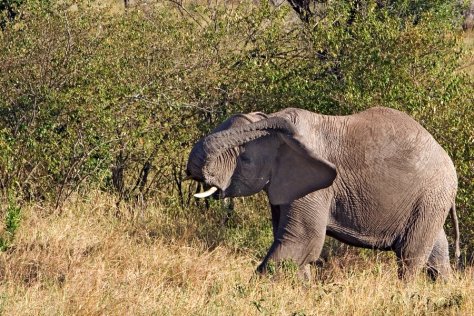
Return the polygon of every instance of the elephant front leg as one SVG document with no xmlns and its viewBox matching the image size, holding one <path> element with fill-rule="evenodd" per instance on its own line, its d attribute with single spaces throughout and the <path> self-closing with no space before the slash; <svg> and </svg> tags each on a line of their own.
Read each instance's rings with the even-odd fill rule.
<svg viewBox="0 0 474 316">
<path fill-rule="evenodd" d="M 324 242 L 324 236 L 318 236 L 309 241 L 296 242 L 297 243 L 279 239 L 274 242 L 265 258 L 257 269 L 257 272 L 264 274 L 277 272 L 276 273 L 284 272 L 288 268 L 295 266 L 297 269 L 299 276 L 306 280 L 311 278 L 309 263 L 314 261 L 319 258 Z"/>
<path fill-rule="evenodd" d="M 309 278 L 309 268 L 308 264 L 318 259 L 320 255 L 325 239 L 329 210 L 327 203 L 315 203 L 313 199 L 309 201 L 304 198 L 290 205 L 279 205 L 280 212 L 278 228 L 274 233 L 275 239 L 270 249 L 265 258 L 257 270 L 260 273 L 267 273 L 271 272 L 275 269 L 278 271 L 282 270 L 289 265 L 285 264 L 291 262 L 298 268 L 298 274 L 307 279 Z"/>
<path fill-rule="evenodd" d="M 272 223 L 273 233 L 274 241 L 277 237 L 277 233 L 279 228 L 280 218 L 280 207 L 281 206 L 277 205 L 270 204 L 271 210 L 271 217 Z"/>
</svg>

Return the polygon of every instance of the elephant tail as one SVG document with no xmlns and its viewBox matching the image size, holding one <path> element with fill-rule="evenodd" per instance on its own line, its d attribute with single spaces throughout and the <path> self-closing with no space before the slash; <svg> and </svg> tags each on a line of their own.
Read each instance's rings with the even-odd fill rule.
<svg viewBox="0 0 474 316">
<path fill-rule="evenodd" d="M 459 261 L 461 253 L 460 252 L 460 233 L 459 228 L 458 219 L 456 211 L 456 207 L 454 203 L 453 204 L 450 210 L 451 215 L 455 234 L 455 257 L 456 267 L 460 266 L 459 265 Z"/>
</svg>

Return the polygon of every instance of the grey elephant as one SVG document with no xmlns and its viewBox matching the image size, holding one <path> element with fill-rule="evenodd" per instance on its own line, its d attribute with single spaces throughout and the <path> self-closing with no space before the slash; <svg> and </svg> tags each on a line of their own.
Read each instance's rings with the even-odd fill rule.
<svg viewBox="0 0 474 316">
<path fill-rule="evenodd" d="M 206 183 L 211 189 L 195 196 L 204 197 L 212 195 L 218 198 L 248 196 L 263 190 L 268 195 L 272 218 L 274 241 L 257 271 L 265 273 L 270 262 L 280 263 L 284 260 L 292 260 L 304 276 L 308 264 L 317 260 L 321 252 L 326 234 L 352 246 L 394 251 L 398 259 L 398 274 L 400 278 L 411 278 L 424 266 L 432 278 L 449 276 L 451 272 L 447 239 L 443 226 L 447 216 L 451 212 L 455 230 L 455 255 L 459 258 L 459 230 L 455 207 L 457 177 L 453 162 L 444 150 L 424 128 L 405 113 L 384 107 L 376 107 L 356 114 L 345 116 L 327 116 L 300 109 L 290 108 L 268 115 L 260 112 L 232 116 L 194 145 L 190 154 L 186 171 L 189 178 Z"/>
</svg>

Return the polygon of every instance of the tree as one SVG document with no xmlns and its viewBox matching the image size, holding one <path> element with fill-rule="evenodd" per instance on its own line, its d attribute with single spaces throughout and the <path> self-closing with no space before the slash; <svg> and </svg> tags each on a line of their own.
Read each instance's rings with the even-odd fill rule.
<svg viewBox="0 0 474 316">
<path fill-rule="evenodd" d="M 366 12 L 367 7 L 370 7 L 370 3 L 375 3 L 377 9 L 389 8 L 392 13 L 409 18 L 412 18 L 413 23 L 417 23 L 422 13 L 438 6 L 447 5 L 451 3 L 440 0 L 433 0 L 429 1 L 419 0 L 412 1 L 402 0 L 354 0 L 349 2 L 352 8 L 351 13 L 347 22 L 350 26 L 358 12 Z M 331 3 L 327 0 L 288 0 L 289 4 L 299 16 L 302 21 L 307 22 L 312 18 L 321 14 L 326 6 L 335 5 L 335 1 Z M 474 1 L 472 1 L 470 8 L 466 11 L 465 28 L 472 28 L 474 25 Z M 458 1 L 457 5 L 462 6 L 462 1 Z"/>
<path fill-rule="evenodd" d="M 18 9 L 19 7 L 23 2 L 23 0 L 0 0 L 0 29 L 4 29 L 5 25 L 6 22 L 14 20 L 18 13 Z"/>
</svg>

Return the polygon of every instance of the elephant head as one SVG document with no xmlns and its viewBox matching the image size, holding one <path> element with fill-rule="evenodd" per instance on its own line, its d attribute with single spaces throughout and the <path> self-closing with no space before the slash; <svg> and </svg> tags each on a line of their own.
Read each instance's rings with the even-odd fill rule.
<svg viewBox="0 0 474 316">
<path fill-rule="evenodd" d="M 296 126 L 287 118 L 275 116 L 268 117 L 262 113 L 251 114 L 234 116 L 222 124 L 213 132 L 196 143 L 190 154 L 187 166 L 187 173 L 189 177 L 205 183 L 212 188 L 196 197 L 204 197 L 214 194 L 222 197 L 248 196 L 263 190 L 267 192 L 271 205 L 287 204 L 311 192 L 330 186 L 336 177 L 336 170 L 334 165 L 306 147 L 302 142 Z"/>
</svg>

